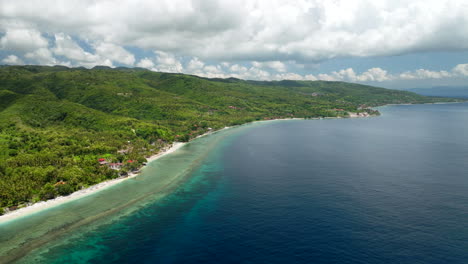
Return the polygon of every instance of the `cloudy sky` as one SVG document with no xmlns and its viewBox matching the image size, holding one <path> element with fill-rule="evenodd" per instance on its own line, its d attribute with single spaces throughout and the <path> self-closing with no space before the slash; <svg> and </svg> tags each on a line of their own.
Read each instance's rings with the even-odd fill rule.
<svg viewBox="0 0 468 264">
<path fill-rule="evenodd" d="M 441 85 L 466 85 L 468 80 L 468 0 L 354 0 L 179 0 L 0 0 L 0 64 L 29 64 L 79 66 L 92 67 L 96 65 L 142 67 L 157 71 L 187 73 L 210 77 L 232 77 L 263 80 L 293 79 L 308 80 L 337 80 L 363 83 L 393 88 L 423 87 Z"/>
</svg>

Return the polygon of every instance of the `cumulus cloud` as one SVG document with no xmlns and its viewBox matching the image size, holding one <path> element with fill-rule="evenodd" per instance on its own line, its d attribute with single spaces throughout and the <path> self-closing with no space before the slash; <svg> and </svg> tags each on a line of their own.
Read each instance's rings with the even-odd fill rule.
<svg viewBox="0 0 468 264">
<path fill-rule="evenodd" d="M 171 54 L 159 51 L 155 51 L 155 62 L 149 58 L 143 58 L 137 64 L 137 66 L 147 68 L 154 71 L 173 72 L 182 72 L 210 78 L 224 78 L 233 77 L 242 79 L 257 80 L 307 80 L 314 81 L 318 80 L 329 81 L 342 81 L 363 83 L 414 80 L 421 80 L 440 79 L 456 77 L 468 77 L 468 64 L 458 64 L 449 71 L 442 70 L 438 71 L 423 69 L 398 73 L 391 73 L 385 69 L 378 67 L 373 67 L 361 72 L 357 72 L 352 68 L 348 68 L 327 73 L 309 74 L 301 74 L 286 71 L 280 72 L 268 67 L 272 64 L 266 63 L 262 63 L 254 61 L 250 62 L 251 68 L 246 65 L 223 62 L 216 64 L 208 64 L 196 57 L 194 57 L 184 63 L 178 58 Z"/>
<path fill-rule="evenodd" d="M 15 55 L 10 55 L 8 56 L 2 60 L 2 63 L 9 65 L 21 65 L 25 63 L 20 59 L 20 58 Z"/>
<path fill-rule="evenodd" d="M 47 65 L 56 65 L 57 61 L 50 50 L 46 48 L 40 48 L 36 50 L 31 52 L 26 53 L 24 56 L 26 58 L 36 62 L 40 64 Z"/>
<path fill-rule="evenodd" d="M 452 72 L 453 72 L 458 75 L 461 76 L 468 76 L 468 64 L 459 64 L 455 66 L 452 70 Z"/>
<path fill-rule="evenodd" d="M 130 0 L 119 1 L 119 7 L 115 8 L 115 3 L 107 0 L 93 1 L 70 0 L 65 4 L 56 0 L 31 1 L 27 0 L 1 2 L 1 21 L 5 32 L 11 31 L 10 25 L 29 25 L 31 30 L 54 33 L 63 32 L 94 43 L 110 43 L 122 47 L 129 46 L 175 53 L 181 56 L 195 56 L 205 60 L 212 59 L 231 61 L 305 61 L 312 62 L 341 56 L 382 56 L 415 52 L 468 49 L 468 8 L 465 0 L 426 0 L 402 1 L 338 0 L 334 1 L 322 0 L 296 1 L 276 0 L 272 1 L 258 0 L 219 1 L 209 0 L 134 1 Z M 133 58 L 121 50 L 122 54 L 110 59 L 131 65 Z M 284 73 L 284 68 L 277 64 L 274 68 Z M 23 32 L 23 37 L 35 38 L 35 36 Z"/>
<path fill-rule="evenodd" d="M 399 75 L 399 79 L 406 80 L 431 79 L 438 79 L 452 77 L 453 75 L 452 73 L 445 71 L 434 71 L 423 69 L 418 69 L 418 70 L 411 72 L 406 72 L 402 73 Z"/>
<path fill-rule="evenodd" d="M 236 64 L 235 64 L 231 66 L 230 66 L 229 70 L 234 73 L 242 73 L 240 74 L 248 72 L 248 68 L 247 67 Z"/>
<path fill-rule="evenodd" d="M 245 79 L 264 80 L 271 80 L 271 74 L 267 71 L 255 67 L 251 67 L 246 73 L 239 75 L 238 79 L 239 78 Z"/>
<path fill-rule="evenodd" d="M 287 71 L 287 67 L 286 66 L 283 62 L 279 61 L 269 61 L 263 62 L 253 61 L 252 64 L 254 67 L 261 68 L 268 68 L 274 70 L 278 72 L 285 72 Z"/>
<path fill-rule="evenodd" d="M 295 73 L 281 73 L 283 74 L 278 74 L 274 75 L 272 79 L 277 80 L 304 80 L 305 78 L 305 77 L 299 74 Z"/>
<path fill-rule="evenodd" d="M 375 67 L 367 70 L 359 74 L 358 74 L 351 68 L 343 69 L 338 71 L 334 71 L 330 74 L 322 73 L 317 75 L 317 77 L 312 76 L 308 77 L 313 80 L 315 78 L 320 80 L 331 81 L 339 81 L 362 82 L 380 82 L 392 80 L 394 79 L 394 76 L 390 74 L 385 70 L 379 67 Z"/>
<path fill-rule="evenodd" d="M 304 76 L 304 80 L 314 81 L 318 80 L 317 77 L 311 74 L 308 74 Z"/>
<path fill-rule="evenodd" d="M 135 60 L 133 54 L 129 53 L 119 46 L 103 44 L 95 44 L 96 50 L 94 53 L 86 51 L 69 35 L 62 33 L 55 34 L 55 45 L 50 49 L 53 54 L 57 56 L 62 56 L 74 62 L 71 64 L 77 66 L 82 66 L 90 68 L 99 65 L 114 67 L 113 61 L 114 61 L 129 65 L 133 65 Z"/>
<path fill-rule="evenodd" d="M 203 75 L 208 77 L 212 77 L 225 78 L 226 76 L 226 75 L 219 65 L 208 65 L 203 68 Z"/>
<path fill-rule="evenodd" d="M 178 58 L 172 54 L 166 52 L 160 51 L 155 51 L 156 59 L 156 64 L 154 70 L 165 72 L 179 73 L 183 72 L 184 68 L 183 68 L 182 64 Z"/>
<path fill-rule="evenodd" d="M 390 74 L 387 70 L 377 67 L 371 68 L 358 74 L 351 68 L 343 69 L 338 71 L 334 71 L 330 73 L 321 73 L 316 76 L 312 75 L 306 75 L 303 79 L 315 80 L 336 81 L 363 82 L 383 82 L 388 81 L 411 80 L 440 79 L 461 76 L 468 76 L 468 64 L 459 64 L 450 71 L 440 70 L 442 71 L 435 71 L 424 69 L 420 69 L 413 71 L 407 71 L 402 73 Z"/>
<path fill-rule="evenodd" d="M 359 81 L 365 82 L 368 81 L 375 81 L 379 82 L 391 80 L 393 78 L 392 77 L 388 75 L 387 71 L 377 67 L 376 68 L 372 68 L 368 70 L 360 75 L 356 76 L 356 80 Z"/>
<path fill-rule="evenodd" d="M 377 66 L 361 71 L 344 67 L 340 70 L 318 73 L 317 64 L 332 58 L 341 58 L 383 56 L 432 51 L 468 51 L 468 5 L 465 0 L 416 0 L 410 1 L 376 0 L 299 0 L 295 1 L 279 0 L 181 0 L 141 1 L 125 0 L 119 1 L 118 8 L 112 0 L 69 0 L 65 3 L 58 0 L 17 0 L 12 1 L 0 1 L 0 48 L 3 54 L 2 63 L 15 64 L 31 63 L 52 65 L 57 64 L 91 67 L 97 65 L 119 65 L 136 66 L 164 72 L 183 72 L 209 77 L 234 77 L 246 79 L 269 80 L 285 79 L 366 82 L 383 82 L 399 80 L 410 80 L 464 78 L 468 76 L 468 64 L 461 64 L 446 70 L 421 69 L 395 73 Z M 145 51 L 144 55 L 130 52 L 136 50 Z M 147 51 L 154 51 L 154 55 L 147 56 Z"/>
<path fill-rule="evenodd" d="M 30 52 L 42 48 L 48 47 L 48 41 L 43 37 L 39 31 L 32 29 L 27 29 L 23 28 L 19 29 L 14 28 L 10 29 L 7 29 L 4 36 L 0 40 L 0 44 L 2 49 L 10 51 L 26 52 Z"/>
<path fill-rule="evenodd" d="M 187 73 L 205 77 L 214 78 L 227 78 L 233 76 L 224 70 L 226 70 L 226 63 L 215 64 L 215 65 L 211 64 L 207 64 L 198 58 L 194 57 L 187 63 L 185 69 L 183 70 Z"/>
<path fill-rule="evenodd" d="M 360 73 L 356 73 L 354 69 L 350 68 L 340 70 L 329 73 L 320 73 L 316 75 L 310 74 L 301 75 L 293 72 L 280 73 L 272 75 L 270 74 L 264 74 L 262 77 L 266 80 L 279 80 L 283 79 L 294 80 L 309 80 L 313 81 L 317 80 L 330 81 L 338 81 L 359 82 L 363 83 L 370 82 L 383 82 L 390 81 L 413 80 L 442 79 L 456 77 L 468 77 L 468 64 L 458 64 L 450 71 L 433 71 L 425 69 L 420 69 L 413 71 L 408 71 L 401 73 L 390 74 L 387 70 L 377 67 L 372 68 Z M 251 74 L 251 71 L 258 71 L 259 69 L 253 67 L 243 72 L 242 77 L 250 77 L 254 79 L 263 79 Z M 230 72 L 235 73 L 239 72 L 237 69 L 239 65 L 233 65 Z"/>
<path fill-rule="evenodd" d="M 74 60 L 81 62 L 98 62 L 99 58 L 98 56 L 85 51 L 69 36 L 63 33 L 58 33 L 60 34 L 55 34 L 55 46 L 52 50 L 54 54 L 65 57 L 69 59 Z"/>
<path fill-rule="evenodd" d="M 357 78 L 356 74 L 352 68 L 346 68 L 348 69 L 343 69 L 339 71 L 336 71 L 332 73 L 332 76 L 327 77 L 327 78 L 335 80 L 335 79 L 337 80 L 348 79 L 346 80 L 356 81 L 357 79 Z"/>
<path fill-rule="evenodd" d="M 205 63 L 196 57 L 193 57 L 188 64 L 187 69 L 189 72 L 193 72 L 201 70 L 204 67 Z"/>
<path fill-rule="evenodd" d="M 138 67 L 140 67 L 150 69 L 154 67 L 154 63 L 151 59 L 147 58 L 144 58 L 140 60 L 136 65 Z"/>
<path fill-rule="evenodd" d="M 110 60 L 131 66 L 135 64 L 135 59 L 134 55 L 122 47 L 114 44 L 112 43 L 100 43 L 95 45 L 96 54 L 104 58 L 110 59 Z"/>
</svg>

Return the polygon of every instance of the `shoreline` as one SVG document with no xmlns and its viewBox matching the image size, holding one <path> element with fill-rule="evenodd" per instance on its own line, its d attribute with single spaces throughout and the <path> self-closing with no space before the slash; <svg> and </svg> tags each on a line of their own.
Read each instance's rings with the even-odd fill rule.
<svg viewBox="0 0 468 264">
<path fill-rule="evenodd" d="M 36 202 L 16 210 L 7 212 L 0 216 L 0 225 L 10 222 L 19 218 L 30 216 L 36 213 L 61 205 L 71 202 L 98 192 L 127 180 L 134 178 L 150 163 L 178 150 L 189 142 L 173 142 L 170 148 L 161 151 L 147 158 L 147 165 L 141 167 L 139 171 L 135 173 L 131 172 L 125 177 L 120 177 L 104 181 L 88 187 L 84 189 L 76 191 L 66 196 L 59 196 L 53 199 Z M 194 138 L 195 139 L 199 138 L 228 129 L 232 128 L 237 126 L 227 126 L 218 130 L 209 131 Z M 247 123 L 262 122 L 260 121 L 255 121 Z M 273 120 L 261 120 L 264 121 L 275 121 Z M 289 120 L 287 119 L 276 119 L 279 120 Z M 300 119 L 299 117 L 294 119 Z"/>
<path fill-rule="evenodd" d="M 146 166 L 141 167 L 139 172 L 135 173 L 129 173 L 128 176 L 112 179 L 93 185 L 89 187 L 72 193 L 66 196 L 59 196 L 53 199 L 38 202 L 4 214 L 0 216 L 0 225 L 11 221 L 20 218 L 32 215 L 41 211 L 61 205 L 87 196 L 93 194 L 129 179 L 134 178 L 139 175 L 140 171 L 144 169 Z M 274 121 L 299 120 L 309 120 L 332 119 L 361 118 L 375 117 L 379 115 L 360 115 L 354 112 L 349 112 L 349 116 L 347 117 L 297 118 L 283 118 L 251 121 L 242 125 Z M 166 155 L 174 152 L 189 142 L 173 142 L 171 147 L 153 155 L 147 158 L 147 164 L 159 159 Z M 218 130 L 209 131 L 194 138 L 195 139 L 202 137 L 228 129 L 236 127 L 241 125 L 230 126 L 232 127 L 227 126 Z M 378 107 L 397 105 L 416 105 L 414 104 L 386 104 Z M 429 103 L 431 104 L 462 103 L 460 102 L 443 102 L 441 103 Z"/>
<path fill-rule="evenodd" d="M 463 100 L 465 101 L 448 102 L 438 102 L 424 103 L 420 103 L 414 104 L 410 103 L 392 104 L 387 104 L 375 107 L 371 107 L 374 108 L 385 106 L 390 106 L 407 105 L 425 105 L 430 104 L 428 105 L 435 104 L 453 104 L 464 103 L 468 102 L 468 100 Z"/>
<path fill-rule="evenodd" d="M 59 196 L 53 199 L 38 202 L 16 210 L 12 211 L 0 216 L 0 225 L 14 220 L 20 218 L 32 215 L 41 211 L 61 205 L 87 196 L 98 192 L 132 178 L 134 178 L 140 174 L 138 173 L 129 173 L 127 177 L 121 177 L 104 181 L 81 190 L 74 192 L 69 195 L 65 196 Z M 148 164 L 165 156 L 176 151 L 186 144 L 185 142 L 174 142 L 171 147 L 160 152 L 147 158 L 147 164 Z M 143 166 L 141 170 L 145 168 L 147 166 Z"/>
</svg>

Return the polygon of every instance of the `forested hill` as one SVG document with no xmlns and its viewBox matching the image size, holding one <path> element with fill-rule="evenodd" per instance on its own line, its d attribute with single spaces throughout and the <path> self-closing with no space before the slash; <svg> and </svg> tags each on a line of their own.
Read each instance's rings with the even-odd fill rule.
<svg viewBox="0 0 468 264">
<path fill-rule="evenodd" d="M 210 79 L 181 74 L 160 73 L 139 69 L 97 67 L 93 69 L 37 66 L 1 66 L 0 71 L 0 207 L 10 207 L 66 194 L 137 168 L 145 161 L 145 157 L 158 151 L 172 141 L 186 141 L 208 131 L 256 120 L 272 118 L 346 116 L 348 112 L 368 111 L 366 107 L 392 103 L 424 103 L 438 101 L 449 101 L 450 99 L 424 97 L 413 93 L 340 82 L 306 81 L 282 81 L 270 82 L 246 81 L 232 78 L 226 79 Z M 120 171 L 111 169 L 112 162 Z"/>
</svg>

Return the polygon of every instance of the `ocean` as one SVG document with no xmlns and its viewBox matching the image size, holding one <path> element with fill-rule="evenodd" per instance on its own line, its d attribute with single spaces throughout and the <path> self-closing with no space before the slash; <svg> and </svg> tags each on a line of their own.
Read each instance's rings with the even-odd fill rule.
<svg viewBox="0 0 468 264">
<path fill-rule="evenodd" d="M 468 263 L 468 103 L 455 104 L 399 105 L 380 107 L 381 116 L 368 118 L 276 121 L 254 123 L 229 129 L 192 141 L 176 152 L 151 163 L 140 176 L 81 199 L 0 226 L 0 259 L 22 263 L 412 263 Z"/>
</svg>

